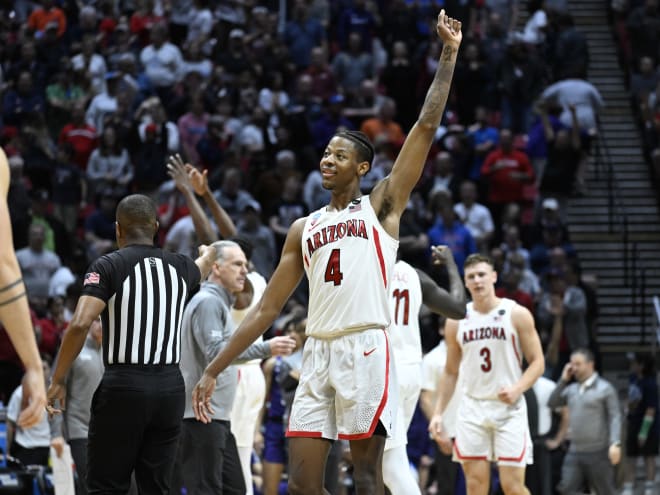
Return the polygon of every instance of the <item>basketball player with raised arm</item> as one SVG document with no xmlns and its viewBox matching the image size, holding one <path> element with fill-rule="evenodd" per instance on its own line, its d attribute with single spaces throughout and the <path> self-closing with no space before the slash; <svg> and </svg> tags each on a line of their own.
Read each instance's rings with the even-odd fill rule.
<svg viewBox="0 0 660 495">
<path fill-rule="evenodd" d="M 349 440 L 357 495 L 383 493 L 382 459 L 385 440 L 392 429 L 396 405 L 391 396 L 394 387 L 389 345 L 386 330 L 390 322 L 388 286 L 396 259 L 400 217 L 421 174 L 445 107 L 461 38 L 461 23 L 447 16 L 443 9 L 437 19 L 437 32 L 444 45 L 437 69 L 417 121 L 407 137 L 389 175 L 380 181 L 369 195 L 361 195 L 360 180 L 369 171 L 374 154 L 374 147 L 364 134 L 357 132 L 339 132 L 329 142 L 320 161 L 323 187 L 331 191 L 331 200 L 327 206 L 293 223 L 287 236 L 280 261 L 259 303 L 245 318 L 227 345 L 208 366 L 192 394 L 196 417 L 202 421 L 211 420 L 210 397 L 215 385 L 215 377 L 272 324 L 306 272 L 309 281 L 308 336 L 304 349 L 300 381 L 294 400 L 289 422 L 289 494 L 313 495 L 326 493 L 323 488 L 325 464 L 332 441 L 339 438 Z"/>
<path fill-rule="evenodd" d="M 459 406 L 453 452 L 454 460 L 462 463 L 466 479 L 468 495 L 486 495 L 489 489 L 491 461 L 497 463 L 501 486 L 505 495 L 530 495 L 524 484 L 525 467 L 532 462 L 532 445 L 528 425 L 526 404 L 523 395 L 544 372 L 544 359 L 539 338 L 530 311 L 511 300 L 496 297 L 494 286 L 498 276 L 489 257 L 473 253 L 464 262 L 464 277 L 466 286 L 472 297 L 472 302 L 468 304 L 466 317 L 460 321 L 448 320 L 445 327 L 445 339 L 447 346 L 447 357 L 445 369 L 439 383 L 437 405 L 429 426 L 430 433 L 439 445 L 446 445 L 448 439 L 442 423 L 442 415 L 454 391 L 457 379 L 460 373 L 464 396 Z M 527 369 L 522 372 L 523 358 L 529 363 Z"/>
<path fill-rule="evenodd" d="M 446 246 L 432 246 L 433 263 L 445 265 L 449 280 L 449 292 L 438 286 L 430 276 L 401 260 L 396 262 L 389 287 L 391 316 L 391 322 L 388 332 L 392 347 L 398 387 L 398 408 L 393 436 L 387 439 L 384 450 L 383 461 L 383 475 L 385 484 L 392 495 L 413 495 L 422 493 L 409 468 L 409 461 L 406 450 L 407 434 L 420 394 L 422 378 L 422 353 L 419 314 L 423 302 L 432 312 L 451 318 L 459 319 L 465 317 L 466 305 L 465 290 L 450 248 Z"/>
</svg>

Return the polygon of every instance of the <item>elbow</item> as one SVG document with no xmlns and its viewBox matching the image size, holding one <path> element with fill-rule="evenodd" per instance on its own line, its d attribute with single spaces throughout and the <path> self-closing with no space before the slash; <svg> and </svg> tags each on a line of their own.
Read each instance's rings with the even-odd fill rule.
<svg viewBox="0 0 660 495">
<path fill-rule="evenodd" d="M 445 316 L 454 320 L 461 320 L 465 318 L 466 314 L 466 307 L 464 304 L 463 306 L 458 308 L 454 308 L 445 315 Z"/>
</svg>

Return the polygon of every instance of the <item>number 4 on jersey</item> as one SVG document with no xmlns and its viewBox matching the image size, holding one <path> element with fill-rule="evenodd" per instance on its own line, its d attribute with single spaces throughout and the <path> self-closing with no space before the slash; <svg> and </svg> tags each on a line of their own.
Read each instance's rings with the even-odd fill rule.
<svg viewBox="0 0 660 495">
<path fill-rule="evenodd" d="M 340 286 L 343 278 L 343 274 L 340 268 L 340 249 L 333 249 L 329 257 L 328 262 L 325 273 L 325 282 L 333 282 L 334 286 Z"/>
</svg>

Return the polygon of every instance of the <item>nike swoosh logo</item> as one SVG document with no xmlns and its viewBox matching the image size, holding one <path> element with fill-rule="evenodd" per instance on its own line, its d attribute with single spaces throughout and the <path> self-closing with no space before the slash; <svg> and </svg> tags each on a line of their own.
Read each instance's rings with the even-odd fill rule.
<svg viewBox="0 0 660 495">
<path fill-rule="evenodd" d="M 363 354 L 365 357 L 368 356 L 373 353 L 376 349 L 377 348 L 374 348 L 368 351 L 363 351 Z"/>
</svg>

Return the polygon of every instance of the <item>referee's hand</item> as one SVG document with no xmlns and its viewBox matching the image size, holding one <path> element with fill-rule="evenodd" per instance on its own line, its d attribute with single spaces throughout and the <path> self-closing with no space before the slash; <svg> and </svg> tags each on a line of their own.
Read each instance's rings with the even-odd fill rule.
<svg viewBox="0 0 660 495">
<path fill-rule="evenodd" d="M 46 409 L 51 418 L 54 414 L 59 414 L 65 409 L 66 403 L 66 384 L 52 380 L 47 392 L 47 404 Z M 59 408 L 55 407 L 59 403 Z"/>
<path fill-rule="evenodd" d="M 216 385 L 216 379 L 210 376 L 206 373 L 204 373 L 193 389 L 192 400 L 193 411 L 197 420 L 206 423 L 210 423 L 214 412 L 211 406 L 211 397 Z"/>
</svg>

